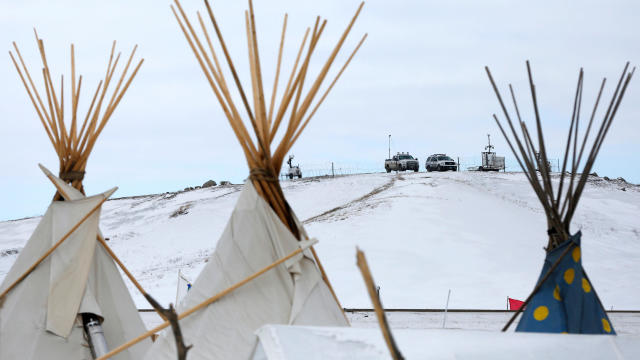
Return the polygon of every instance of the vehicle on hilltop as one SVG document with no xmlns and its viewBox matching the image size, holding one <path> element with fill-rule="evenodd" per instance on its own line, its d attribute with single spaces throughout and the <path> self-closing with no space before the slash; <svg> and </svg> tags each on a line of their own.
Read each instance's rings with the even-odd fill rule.
<svg viewBox="0 0 640 360">
<path fill-rule="evenodd" d="M 495 147 L 490 143 L 490 136 L 491 135 L 487 134 L 488 141 L 488 145 L 485 147 L 485 151 L 481 152 L 482 158 L 482 166 L 469 167 L 468 170 L 473 171 L 496 171 L 505 170 L 505 156 L 497 156 L 495 151 L 493 151 Z"/>
<path fill-rule="evenodd" d="M 482 166 L 478 167 L 480 171 L 497 171 L 505 169 L 505 157 L 500 157 L 496 155 L 496 152 L 492 151 L 494 147 L 490 142 L 490 136 L 491 135 L 487 134 L 488 140 L 488 144 L 485 148 L 485 150 L 482 154 Z"/>
<path fill-rule="evenodd" d="M 385 169 L 387 173 L 394 171 L 403 171 L 412 170 L 415 172 L 419 171 L 419 163 L 418 159 L 411 156 L 408 152 L 402 153 L 399 152 L 390 159 L 385 159 Z"/>
<path fill-rule="evenodd" d="M 428 172 L 435 171 L 445 171 L 450 170 L 457 171 L 458 167 L 457 163 L 450 157 L 445 154 L 433 154 L 427 158 L 425 163 L 425 167 Z"/>
<path fill-rule="evenodd" d="M 299 165 L 292 165 L 292 161 L 294 157 L 294 155 L 289 155 L 289 157 L 287 163 L 289 166 L 287 173 L 287 175 L 289 179 L 293 179 L 295 177 L 300 178 L 302 177 L 302 173 L 300 169 Z"/>
</svg>

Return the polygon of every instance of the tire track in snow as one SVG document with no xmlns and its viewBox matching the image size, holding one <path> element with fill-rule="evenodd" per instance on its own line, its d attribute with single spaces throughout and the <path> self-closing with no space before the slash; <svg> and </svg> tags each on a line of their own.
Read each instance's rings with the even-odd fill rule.
<svg viewBox="0 0 640 360">
<path fill-rule="evenodd" d="M 305 225 L 310 223 L 323 220 L 329 217 L 334 213 L 370 199 L 370 198 L 387 190 L 393 186 L 397 178 L 393 177 L 389 182 L 383 185 L 373 189 L 372 191 L 362 196 L 347 203 L 334 208 L 324 212 L 320 214 L 309 218 L 303 221 Z"/>
</svg>

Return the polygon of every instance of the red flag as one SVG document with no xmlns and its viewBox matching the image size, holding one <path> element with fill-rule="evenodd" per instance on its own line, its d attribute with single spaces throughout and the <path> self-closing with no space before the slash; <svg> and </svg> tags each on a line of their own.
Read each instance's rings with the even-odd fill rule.
<svg viewBox="0 0 640 360">
<path fill-rule="evenodd" d="M 509 309 L 512 310 L 519 310 L 524 304 L 524 302 L 516 299 L 508 298 L 509 305 Z"/>
</svg>

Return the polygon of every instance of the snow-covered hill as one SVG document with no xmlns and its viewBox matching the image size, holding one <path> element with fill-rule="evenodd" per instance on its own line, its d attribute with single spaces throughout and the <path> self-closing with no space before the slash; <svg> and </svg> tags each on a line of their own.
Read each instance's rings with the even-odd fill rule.
<svg viewBox="0 0 640 360">
<path fill-rule="evenodd" d="M 299 218 L 304 221 L 308 233 L 320 240 L 317 250 L 344 307 L 369 307 L 370 303 L 355 263 L 355 246 L 365 251 L 386 308 L 444 308 L 448 289 L 452 290 L 450 308 L 473 308 L 504 309 L 507 296 L 524 299 L 532 289 L 541 269 L 544 256 L 546 221 L 541 208 L 523 173 L 482 173 L 463 172 L 453 173 L 366 174 L 331 178 L 313 178 L 282 182 L 286 197 Z M 178 269 L 194 280 L 207 260 L 232 211 L 242 186 L 230 185 L 183 192 L 115 199 L 107 202 L 102 213 L 101 228 L 113 249 L 149 292 L 164 303 L 175 302 Z M 593 176 L 583 196 L 573 223 L 573 231 L 583 230 L 583 263 L 607 309 L 640 309 L 640 188 L 620 181 L 608 181 Z M 4 277 L 40 219 L 32 218 L 0 223 L 0 280 Z M 130 289 L 139 307 L 149 308 L 146 302 L 129 283 Z"/>
</svg>

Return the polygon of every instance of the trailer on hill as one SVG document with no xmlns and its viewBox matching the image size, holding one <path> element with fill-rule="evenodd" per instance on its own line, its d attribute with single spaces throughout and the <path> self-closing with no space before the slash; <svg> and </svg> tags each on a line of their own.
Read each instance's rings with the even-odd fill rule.
<svg viewBox="0 0 640 360">
<path fill-rule="evenodd" d="M 482 152 L 482 164 L 481 166 L 469 168 L 468 170 L 483 171 L 496 171 L 505 170 L 505 157 L 499 156 L 493 151 L 494 147 L 490 142 L 490 136 L 491 135 L 487 134 L 488 140 L 488 144 L 485 148 L 485 151 Z"/>
</svg>

